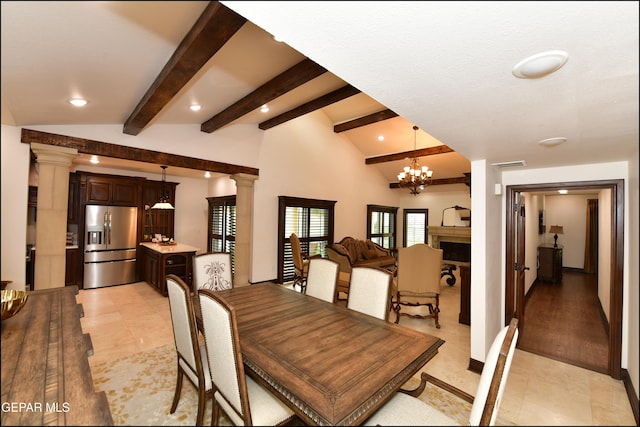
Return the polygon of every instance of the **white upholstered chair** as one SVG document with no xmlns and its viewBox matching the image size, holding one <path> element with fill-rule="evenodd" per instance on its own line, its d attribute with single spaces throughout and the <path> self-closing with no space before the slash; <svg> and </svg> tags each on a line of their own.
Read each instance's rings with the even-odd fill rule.
<svg viewBox="0 0 640 427">
<path fill-rule="evenodd" d="M 208 289 L 202 289 L 198 291 L 203 323 L 203 332 L 208 360 L 211 367 L 211 376 L 215 391 L 213 401 L 211 425 L 219 425 L 219 413 L 220 407 L 225 412 L 234 425 L 257 425 L 266 426 L 279 425 L 290 421 L 294 415 L 293 411 L 265 388 L 245 374 L 239 339 L 235 309 L 223 298 L 218 294 Z"/>
<path fill-rule="evenodd" d="M 177 355 L 177 376 L 174 396 L 170 412 L 174 413 L 180 399 L 183 379 L 185 375 L 198 391 L 198 407 L 195 425 L 202 425 L 206 400 L 214 396 L 205 347 L 199 343 L 194 309 L 189 286 L 176 275 L 166 275 L 166 281 L 174 339 Z"/>
<path fill-rule="evenodd" d="M 218 291 L 233 288 L 233 280 L 231 254 L 227 252 L 209 252 L 193 256 L 192 263 L 193 275 L 192 280 L 195 293 L 202 288 Z"/>
<path fill-rule="evenodd" d="M 508 376 L 518 337 L 518 320 L 514 318 L 496 336 L 488 352 L 475 397 L 455 387 L 425 373 L 422 373 L 420 386 L 414 390 L 404 391 L 399 392 L 367 420 L 364 425 L 391 425 L 400 426 L 423 425 L 458 425 L 455 421 L 428 404 L 417 398 L 424 390 L 427 381 L 450 392 L 472 404 L 468 425 L 474 426 L 481 425 L 495 425 L 498 411 Z"/>
<path fill-rule="evenodd" d="M 381 268 L 371 267 L 353 267 L 351 274 L 347 306 L 350 309 L 385 320 L 387 319 L 390 309 L 390 289 L 393 277 L 390 271 Z"/>
<path fill-rule="evenodd" d="M 309 262 L 309 268 L 305 293 L 310 296 L 333 303 L 336 297 L 336 288 L 339 270 L 339 264 L 332 260 L 325 258 L 312 258 Z"/>
<path fill-rule="evenodd" d="M 408 247 L 398 248 L 397 285 L 392 303 L 396 312 L 396 323 L 398 323 L 401 315 L 417 318 L 434 318 L 436 328 L 440 328 L 439 319 L 439 306 L 440 284 L 443 254 L 442 249 L 435 249 L 426 244 L 415 244 Z M 401 313 L 402 307 L 422 307 L 428 307 L 429 314 L 410 312 Z"/>
</svg>

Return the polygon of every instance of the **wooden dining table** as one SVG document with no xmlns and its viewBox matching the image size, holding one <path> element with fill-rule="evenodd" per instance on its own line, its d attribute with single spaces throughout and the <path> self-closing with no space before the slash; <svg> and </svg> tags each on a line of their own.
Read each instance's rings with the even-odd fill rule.
<svg viewBox="0 0 640 427">
<path fill-rule="evenodd" d="M 348 309 L 344 306 L 323 301 L 273 283 L 262 283 L 217 292 L 229 301 L 236 310 L 241 349 L 246 373 L 266 387 L 290 407 L 305 423 L 313 425 L 359 425 L 395 394 L 398 389 L 436 355 L 444 341 L 439 338 Z M 196 316 L 201 325 L 200 308 L 197 293 L 194 297 Z"/>
</svg>

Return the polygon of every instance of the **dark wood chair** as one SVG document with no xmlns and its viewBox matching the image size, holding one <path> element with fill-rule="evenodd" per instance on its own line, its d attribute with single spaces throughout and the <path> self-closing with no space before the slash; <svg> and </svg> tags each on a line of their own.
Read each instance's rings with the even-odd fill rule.
<svg viewBox="0 0 640 427">
<path fill-rule="evenodd" d="M 472 404 L 468 425 L 477 426 L 495 425 L 498 411 L 508 376 L 518 337 L 518 319 L 513 318 L 496 336 L 489 350 L 479 382 L 475 397 L 454 386 L 425 373 L 421 374 L 421 383 L 415 390 L 401 390 L 363 424 L 368 426 L 381 425 L 409 426 L 414 425 L 458 425 L 458 423 L 432 406 L 417 398 L 423 392 L 427 381 L 447 391 Z"/>
</svg>

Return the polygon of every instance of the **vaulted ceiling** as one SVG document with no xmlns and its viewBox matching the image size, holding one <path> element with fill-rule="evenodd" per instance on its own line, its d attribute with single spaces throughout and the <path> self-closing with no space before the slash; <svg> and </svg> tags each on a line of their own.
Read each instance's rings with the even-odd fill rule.
<svg viewBox="0 0 640 427">
<path fill-rule="evenodd" d="M 435 178 L 454 182 L 470 170 L 469 159 L 484 158 L 498 162 L 523 158 L 532 167 L 625 159 L 638 137 L 638 25 L 628 18 L 629 7 L 615 3 L 607 9 L 586 5 L 579 11 L 563 1 L 554 6 L 538 3 L 534 13 L 512 4 L 469 2 L 455 9 L 442 2 L 372 2 L 364 11 L 358 2 L 20 2 L 2 2 L 2 123 L 25 127 L 52 124 L 122 124 L 123 134 L 138 135 L 157 123 L 194 124 L 207 134 L 236 123 L 254 124 L 258 133 L 320 108 L 334 124 L 334 131 L 343 135 L 361 151 L 366 159 L 392 182 L 414 144 L 413 123 L 420 126 L 416 145 L 424 162 L 437 172 Z M 569 50 L 570 60 L 558 73 L 535 81 L 514 79 L 509 69 L 524 56 L 552 48 Z M 565 135 L 571 143 L 549 150 L 536 145 L 538 139 Z M 82 111 L 64 102 L 75 95 L 89 98 L 89 103 Z M 589 18 L 597 15 L 601 31 L 595 32 Z M 287 43 L 276 42 L 270 33 L 286 35 Z M 445 20 L 447 32 L 436 37 L 428 28 L 442 31 Z M 196 113 L 188 108 L 195 102 L 203 107 Z M 263 104 L 270 106 L 268 114 L 258 111 Z M 606 152 L 596 154 L 605 143 L 611 144 Z M 494 29 L 497 16 L 506 24 Z M 532 18 L 546 15 L 547 23 Z M 352 18 L 364 12 L 368 19 Z"/>
</svg>

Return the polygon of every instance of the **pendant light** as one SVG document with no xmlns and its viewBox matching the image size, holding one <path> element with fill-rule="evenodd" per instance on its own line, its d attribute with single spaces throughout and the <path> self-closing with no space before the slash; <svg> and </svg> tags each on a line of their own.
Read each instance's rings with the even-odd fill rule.
<svg viewBox="0 0 640 427">
<path fill-rule="evenodd" d="M 151 209 L 156 209 L 173 210 L 174 208 L 169 201 L 168 195 L 165 190 L 166 174 L 166 170 L 167 166 L 162 164 L 162 195 L 159 201 L 154 204 Z"/>
</svg>

